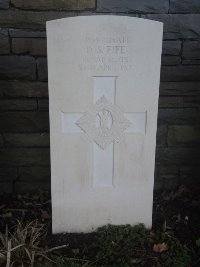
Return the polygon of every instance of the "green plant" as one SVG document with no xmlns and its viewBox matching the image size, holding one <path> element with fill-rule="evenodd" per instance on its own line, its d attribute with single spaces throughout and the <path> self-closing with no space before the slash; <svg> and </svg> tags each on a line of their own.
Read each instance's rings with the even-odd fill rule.
<svg viewBox="0 0 200 267">
<path fill-rule="evenodd" d="M 120 267 L 137 266 L 177 267 L 187 267 L 190 262 L 190 258 L 187 253 L 186 249 L 175 237 L 168 233 L 154 233 L 147 229 L 141 224 L 134 226 L 127 225 L 123 226 L 112 226 L 110 225 L 99 228 L 97 232 L 97 242 L 98 252 L 96 257 L 98 261 L 98 264 L 103 264 Z"/>
<path fill-rule="evenodd" d="M 151 240 L 148 234 L 148 232 L 142 224 L 140 224 L 133 227 L 129 225 L 121 226 L 115 226 L 109 225 L 99 228 L 97 232 L 97 244 L 99 251 L 97 255 L 97 259 L 101 262 L 105 264 L 123 264 L 124 267 L 134 262 L 138 262 L 142 263 L 143 259 L 142 255 L 145 255 L 147 249 L 150 249 L 151 244 Z"/>
<path fill-rule="evenodd" d="M 200 247 L 200 238 L 196 240 L 196 244 L 199 248 Z"/>
<path fill-rule="evenodd" d="M 160 254 L 159 261 L 161 264 L 161 266 L 174 267 L 185 267 L 190 265 L 188 264 L 192 261 L 191 260 L 187 252 L 187 249 L 181 244 L 179 240 L 178 240 L 174 237 L 170 235 L 166 234 L 165 238 L 165 242 L 168 244 L 169 250 L 164 253 Z"/>
</svg>

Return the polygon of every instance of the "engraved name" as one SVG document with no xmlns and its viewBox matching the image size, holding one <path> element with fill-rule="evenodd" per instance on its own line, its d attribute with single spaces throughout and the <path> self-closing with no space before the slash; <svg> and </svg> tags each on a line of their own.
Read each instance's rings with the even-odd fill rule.
<svg viewBox="0 0 200 267">
<path fill-rule="evenodd" d="M 79 64 L 79 70 L 82 71 L 90 70 L 91 71 L 126 71 L 131 68 L 131 64 L 130 60 L 128 56 L 128 50 L 129 38 L 125 36 L 108 36 L 102 37 L 94 36 L 90 36 L 86 35 L 83 41 L 85 45 L 84 48 L 84 55 L 80 57 Z"/>
</svg>

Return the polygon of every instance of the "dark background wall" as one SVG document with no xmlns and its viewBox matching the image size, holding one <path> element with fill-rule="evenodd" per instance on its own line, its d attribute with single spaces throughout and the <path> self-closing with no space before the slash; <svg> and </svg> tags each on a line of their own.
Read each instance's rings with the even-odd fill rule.
<svg viewBox="0 0 200 267">
<path fill-rule="evenodd" d="M 164 22 L 164 29 L 162 63 L 158 123 L 155 182 L 155 189 L 172 189 L 181 184 L 197 185 L 198 181 L 199 148 L 200 138 L 200 5 L 199 0 L 89 0 L 0 0 L 0 118 L 0 193 L 5 191 L 10 192 L 14 191 L 18 192 L 50 188 L 49 130 L 47 68 L 45 22 L 52 19 L 80 15 L 105 14 L 116 14 L 142 17 Z"/>
</svg>

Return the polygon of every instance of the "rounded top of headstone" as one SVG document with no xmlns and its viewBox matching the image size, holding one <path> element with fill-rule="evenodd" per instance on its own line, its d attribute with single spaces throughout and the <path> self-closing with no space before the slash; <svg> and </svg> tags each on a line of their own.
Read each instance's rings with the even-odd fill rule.
<svg viewBox="0 0 200 267">
<path fill-rule="evenodd" d="M 48 21 L 46 22 L 47 28 L 51 26 L 52 25 L 61 25 L 71 23 L 88 23 L 86 22 L 93 23 L 109 22 L 118 23 L 122 23 L 133 24 L 131 23 L 138 24 L 145 24 L 147 28 L 148 27 L 160 27 L 161 31 L 163 27 L 163 23 L 158 21 L 146 19 L 147 18 L 141 18 L 129 16 L 119 15 L 90 15 L 88 16 L 76 16 L 64 18 Z"/>
</svg>

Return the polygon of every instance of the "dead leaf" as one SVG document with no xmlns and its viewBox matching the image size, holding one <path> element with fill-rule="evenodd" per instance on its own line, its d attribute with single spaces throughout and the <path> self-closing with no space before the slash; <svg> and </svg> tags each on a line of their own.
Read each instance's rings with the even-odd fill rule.
<svg viewBox="0 0 200 267">
<path fill-rule="evenodd" d="M 164 241 L 163 243 L 155 244 L 153 246 L 153 251 L 157 253 L 161 253 L 166 251 L 170 248 L 169 247 Z"/>
<path fill-rule="evenodd" d="M 140 258 L 131 258 L 130 261 L 131 264 L 138 264 L 143 260 Z"/>
</svg>

